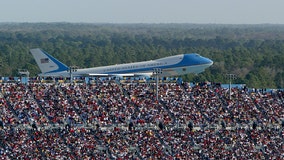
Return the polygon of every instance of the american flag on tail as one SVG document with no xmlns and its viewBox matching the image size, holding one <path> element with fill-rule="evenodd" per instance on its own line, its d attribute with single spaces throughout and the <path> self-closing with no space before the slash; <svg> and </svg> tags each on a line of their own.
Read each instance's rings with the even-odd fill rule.
<svg viewBox="0 0 284 160">
<path fill-rule="evenodd" d="M 39 60 L 42 62 L 40 63 L 48 63 L 49 61 L 49 59 L 47 58 L 43 58 Z"/>
</svg>

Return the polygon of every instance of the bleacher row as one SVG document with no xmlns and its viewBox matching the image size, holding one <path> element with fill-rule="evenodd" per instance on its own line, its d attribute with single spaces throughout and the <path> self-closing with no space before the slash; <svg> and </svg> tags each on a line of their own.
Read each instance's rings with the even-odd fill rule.
<svg viewBox="0 0 284 160">
<path fill-rule="evenodd" d="M 159 101 L 156 100 L 155 83 L 142 83 L 134 81 L 128 82 L 120 82 L 112 80 L 103 80 L 91 84 L 79 83 L 75 84 L 65 83 L 31 83 L 27 84 L 5 83 L 0 84 L 1 89 L 0 108 L 0 159 L 284 159 L 284 91 L 269 92 L 249 91 L 244 88 L 233 88 L 230 97 L 227 89 L 212 85 L 196 85 L 192 87 L 187 83 L 159 83 Z"/>
</svg>

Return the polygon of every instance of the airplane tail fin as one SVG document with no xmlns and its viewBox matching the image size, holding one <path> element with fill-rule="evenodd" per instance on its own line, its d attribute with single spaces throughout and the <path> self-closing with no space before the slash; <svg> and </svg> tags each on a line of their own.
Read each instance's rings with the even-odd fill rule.
<svg viewBox="0 0 284 160">
<path fill-rule="evenodd" d="M 42 74 L 49 73 L 59 72 L 68 70 L 68 66 L 67 66 L 61 62 L 50 55 L 46 52 L 39 48 L 34 48 L 36 49 L 30 49 L 30 51 L 34 58 L 42 73 Z"/>
</svg>

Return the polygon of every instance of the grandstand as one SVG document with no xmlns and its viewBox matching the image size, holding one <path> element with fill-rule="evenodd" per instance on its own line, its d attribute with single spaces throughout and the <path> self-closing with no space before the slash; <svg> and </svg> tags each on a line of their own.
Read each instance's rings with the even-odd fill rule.
<svg viewBox="0 0 284 160">
<path fill-rule="evenodd" d="M 91 83 L 47 83 L 31 82 L 27 84 L 11 82 L 0 83 L 1 92 L 0 97 L 0 159 L 174 159 L 284 159 L 284 92 L 280 90 L 265 92 L 258 90 L 249 90 L 245 88 L 232 88 L 230 100 L 228 89 L 218 85 L 191 85 L 185 82 L 177 83 L 170 81 L 159 83 L 159 101 L 156 100 L 155 82 L 146 82 L 139 80 L 128 80 L 120 81 L 108 79 L 104 79 Z"/>
</svg>

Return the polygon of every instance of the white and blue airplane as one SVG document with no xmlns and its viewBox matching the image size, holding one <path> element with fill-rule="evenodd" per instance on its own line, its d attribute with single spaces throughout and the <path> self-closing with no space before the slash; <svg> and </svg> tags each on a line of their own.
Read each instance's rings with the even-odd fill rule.
<svg viewBox="0 0 284 160">
<path fill-rule="evenodd" d="M 156 75 L 158 70 L 160 77 L 166 77 L 183 75 L 191 73 L 197 74 L 204 71 L 207 68 L 213 64 L 213 61 L 208 58 L 200 56 L 199 54 L 193 53 L 188 54 L 183 54 L 171 56 L 154 60 L 145 61 L 132 63 L 120 64 L 107 66 L 88 68 L 73 70 L 72 72 L 72 76 L 77 76 L 84 77 L 82 76 L 97 77 L 104 77 L 108 76 L 121 77 L 142 76 L 149 77 Z M 29 49 L 34 58 L 42 73 L 38 76 L 45 77 L 70 77 L 71 72 L 68 66 L 64 64 L 46 52 L 39 48 Z"/>
</svg>

